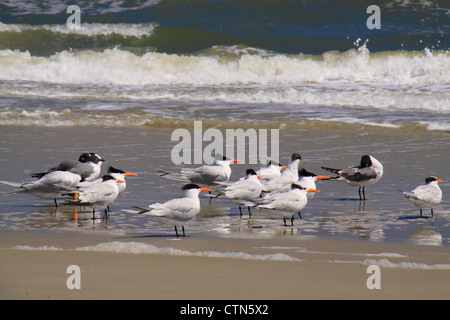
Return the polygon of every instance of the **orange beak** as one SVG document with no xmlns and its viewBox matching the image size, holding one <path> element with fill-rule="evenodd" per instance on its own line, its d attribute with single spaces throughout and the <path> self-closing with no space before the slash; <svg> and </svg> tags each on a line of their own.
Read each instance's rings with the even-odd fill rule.
<svg viewBox="0 0 450 320">
<path fill-rule="evenodd" d="M 307 192 L 321 192 L 319 190 L 310 188 L 310 189 L 307 190 Z"/>
<path fill-rule="evenodd" d="M 80 193 L 75 193 L 74 195 L 74 199 L 77 200 L 78 200 L 79 194 Z"/>
<path fill-rule="evenodd" d="M 116 180 L 117 183 L 125 183 L 125 181 L 120 179 Z"/>
<path fill-rule="evenodd" d="M 200 192 L 211 191 L 213 191 L 211 189 L 207 188 L 202 188 L 201 187 Z"/>
<path fill-rule="evenodd" d="M 283 170 L 285 170 L 287 168 L 284 164 L 281 168 Z"/>
<path fill-rule="evenodd" d="M 126 177 L 133 176 L 138 176 L 138 175 L 134 173 L 127 172 L 123 175 Z"/>
<path fill-rule="evenodd" d="M 316 179 L 319 180 L 326 180 L 331 178 L 327 176 L 318 175 L 317 177 L 316 175 Z"/>
<path fill-rule="evenodd" d="M 437 181 L 438 183 L 443 182 L 443 180 L 439 179 Z"/>
<path fill-rule="evenodd" d="M 256 177 L 259 179 L 261 179 L 261 177 L 259 176 Z"/>
<path fill-rule="evenodd" d="M 234 163 L 244 162 L 241 160 L 231 160 L 231 162 L 229 163 L 236 164 Z"/>
</svg>

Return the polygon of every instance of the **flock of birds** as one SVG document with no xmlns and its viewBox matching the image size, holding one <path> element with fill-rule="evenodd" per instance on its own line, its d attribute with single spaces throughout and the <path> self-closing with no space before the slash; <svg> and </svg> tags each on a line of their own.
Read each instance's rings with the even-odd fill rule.
<svg viewBox="0 0 450 320">
<path fill-rule="evenodd" d="M 134 206 L 138 213 L 150 216 L 161 222 L 175 226 L 175 232 L 178 237 L 177 224 L 182 226 L 183 237 L 185 235 L 184 224 L 193 219 L 200 211 L 199 192 L 208 192 L 207 196 L 211 198 L 225 198 L 239 205 L 239 211 L 242 216 L 242 206 L 246 206 L 250 216 L 252 207 L 256 207 L 280 213 L 286 226 L 286 218 L 290 218 L 292 226 L 297 213 L 301 219 L 301 211 L 319 190 L 316 189 L 315 180 L 328 180 L 344 182 L 352 186 L 359 186 L 359 197 L 361 201 L 366 199 L 365 186 L 378 182 L 383 177 L 383 165 L 371 155 L 363 155 L 359 165 L 349 167 L 345 169 L 321 168 L 337 175 L 333 177 L 314 174 L 300 167 L 301 156 L 295 152 L 286 166 L 269 162 L 267 166 L 258 170 L 248 169 L 245 177 L 233 182 L 229 181 L 231 174 L 231 164 L 241 162 L 240 160 L 218 159 L 211 165 L 206 165 L 193 169 L 183 169 L 178 173 L 157 170 L 161 177 L 184 182 L 182 189 L 184 193 L 183 197 L 170 200 L 163 203 L 155 203 L 145 207 Z M 18 188 L 13 193 L 27 193 L 38 197 L 53 199 L 56 206 L 58 206 L 57 198 L 68 196 L 63 205 L 84 206 L 92 207 L 93 219 L 95 219 L 95 209 L 105 210 L 103 217 L 107 218 L 109 207 L 126 188 L 125 178 L 138 175 L 109 166 L 107 173 L 99 178 L 104 159 L 96 153 L 83 153 L 77 161 L 67 160 L 54 167 L 43 172 L 30 174 L 35 180 L 29 182 L 19 183 L 4 181 L 0 182 Z M 441 180 L 435 177 L 426 177 L 426 184 L 417 187 L 409 192 L 400 191 L 419 208 L 421 217 L 423 209 L 430 209 L 433 218 L 433 208 L 442 201 L 442 192 L 438 184 Z M 213 194 L 211 188 L 217 192 Z"/>
</svg>

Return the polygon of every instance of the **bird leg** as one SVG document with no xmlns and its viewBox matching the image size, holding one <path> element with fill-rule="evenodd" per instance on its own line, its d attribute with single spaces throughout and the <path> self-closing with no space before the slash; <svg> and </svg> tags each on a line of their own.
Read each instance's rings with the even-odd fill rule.
<svg viewBox="0 0 450 320">
<path fill-rule="evenodd" d="M 185 232 L 184 225 L 182 225 L 183 237 L 185 237 Z"/>
<path fill-rule="evenodd" d="M 249 217 L 251 217 L 251 215 L 250 206 L 246 207 L 248 208 Z"/>
<path fill-rule="evenodd" d="M 179 236 L 178 233 L 176 225 L 174 227 L 176 234 L 177 238 Z"/>
<path fill-rule="evenodd" d="M 239 205 L 240 216 L 242 217 L 242 214 L 241 205 Z"/>
</svg>

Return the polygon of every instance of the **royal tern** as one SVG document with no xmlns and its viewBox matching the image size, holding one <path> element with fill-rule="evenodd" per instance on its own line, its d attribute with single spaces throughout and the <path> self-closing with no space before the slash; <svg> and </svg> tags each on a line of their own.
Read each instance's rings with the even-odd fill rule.
<svg viewBox="0 0 450 320">
<path fill-rule="evenodd" d="M 441 202 L 442 198 L 442 191 L 437 183 L 442 182 L 442 180 L 432 176 L 425 179 L 426 183 L 425 185 L 421 185 L 409 192 L 405 192 L 400 190 L 407 199 L 413 202 L 416 206 L 420 208 L 420 215 L 422 218 L 422 209 L 427 208 L 431 209 L 431 217 L 433 217 L 433 208 Z"/>
<path fill-rule="evenodd" d="M 124 182 L 118 184 L 119 192 L 119 194 L 125 191 L 127 185 L 126 182 L 125 178 L 128 177 L 133 176 L 137 176 L 137 174 L 129 172 L 124 171 L 111 166 L 109 166 L 106 174 L 112 176 L 118 180 L 123 180 Z M 102 182 L 104 180 L 101 178 L 99 178 L 93 181 L 85 181 L 80 183 L 79 186 L 82 189 L 84 189 L 94 185 Z"/>
<path fill-rule="evenodd" d="M 383 167 L 381 163 L 373 157 L 369 155 L 364 155 L 361 159 L 360 165 L 347 168 L 348 169 L 336 169 L 325 167 L 320 167 L 323 169 L 339 175 L 331 178 L 329 180 L 339 181 L 344 182 L 352 186 L 359 186 L 359 194 L 360 200 L 366 200 L 365 193 L 365 186 L 376 183 L 382 178 L 383 174 Z"/>
<path fill-rule="evenodd" d="M 231 169 L 230 164 L 234 164 L 243 161 L 239 160 L 229 160 L 224 157 L 223 156 L 223 160 L 216 159 L 212 165 L 204 165 L 195 169 L 187 168 L 182 169 L 179 174 L 158 170 L 160 172 L 160 176 L 176 180 L 195 183 L 204 185 L 213 186 L 222 184 L 228 181 L 231 175 Z"/>
<path fill-rule="evenodd" d="M 295 183 L 306 189 L 316 189 L 316 180 L 326 180 L 330 179 L 330 177 L 322 175 L 317 175 L 311 172 L 310 172 L 303 168 L 302 167 L 299 171 L 299 179 L 297 183 Z M 307 196 L 308 200 L 310 200 L 314 197 L 315 193 L 313 192 L 307 192 Z"/>
<path fill-rule="evenodd" d="M 263 190 L 267 192 L 278 190 L 297 182 L 299 178 L 298 173 L 298 168 L 301 160 L 301 156 L 297 153 L 293 153 L 291 158 L 285 170 L 278 176 L 273 179 L 268 181 L 263 184 Z"/>
<path fill-rule="evenodd" d="M 65 171 L 53 171 L 36 180 L 29 182 L 19 183 L 4 181 L 0 181 L 2 183 L 19 188 L 19 189 L 9 193 L 27 193 L 37 197 L 49 199 L 53 198 L 56 206 L 58 206 L 57 197 L 60 197 L 63 193 L 75 190 L 81 180 L 80 175 Z"/>
<path fill-rule="evenodd" d="M 281 171 L 287 168 L 284 166 L 280 164 L 275 164 L 271 162 L 273 161 L 269 161 L 269 162 L 266 166 L 261 168 L 256 172 L 260 179 L 264 181 L 265 180 L 271 180 L 281 175 Z"/>
<path fill-rule="evenodd" d="M 146 208 L 133 206 L 141 211 L 137 213 L 148 215 L 165 224 L 169 224 L 174 225 L 176 236 L 178 236 L 177 225 L 181 224 L 182 226 L 183 236 L 185 236 L 184 224 L 188 222 L 198 214 L 200 210 L 200 204 L 199 193 L 205 191 L 212 191 L 208 188 L 202 188 L 195 184 L 185 184 L 182 189 L 184 192 L 184 197 L 170 200 L 164 203 L 159 203 L 151 204 Z"/>
<path fill-rule="evenodd" d="M 93 219 L 95 219 L 95 209 L 103 209 L 105 214 L 104 217 L 108 218 L 107 207 L 114 202 L 117 198 L 119 194 L 119 188 L 117 184 L 124 183 L 124 180 L 117 179 L 110 175 L 103 175 L 101 183 L 95 184 L 85 189 L 78 193 L 76 199 L 72 200 L 67 200 L 66 204 L 70 205 L 87 206 L 93 208 Z"/>
<path fill-rule="evenodd" d="M 83 181 L 92 181 L 96 179 L 99 175 L 101 171 L 101 165 L 105 160 L 96 153 L 84 153 L 80 155 L 80 156 L 78 161 L 66 160 L 60 163 L 58 166 L 51 168 L 44 172 L 31 174 L 32 177 L 36 178 L 40 178 L 51 172 L 56 171 L 68 171 L 80 175 Z"/>
<path fill-rule="evenodd" d="M 260 178 L 253 169 L 248 169 L 244 180 L 239 180 L 230 185 L 225 188 L 223 193 L 218 189 L 219 197 L 222 196 L 235 203 L 239 204 L 239 210 L 242 217 L 242 213 L 241 206 L 243 205 L 247 206 L 249 215 L 251 215 L 250 207 L 255 205 L 252 201 L 261 196 L 262 189 L 262 185 L 259 179 Z"/>
<path fill-rule="evenodd" d="M 292 226 L 295 214 L 298 213 L 299 217 L 302 218 L 301 214 L 301 210 L 305 207 L 308 201 L 306 194 L 313 192 L 320 192 L 319 190 L 310 188 L 311 189 L 306 189 L 302 187 L 295 183 L 291 184 L 291 190 L 285 192 L 281 192 L 276 194 L 271 194 L 263 199 L 263 204 L 257 206 L 260 208 L 279 211 L 283 214 L 283 220 L 286 227 L 286 217 L 284 214 L 285 212 L 291 213 L 291 224 Z"/>
</svg>

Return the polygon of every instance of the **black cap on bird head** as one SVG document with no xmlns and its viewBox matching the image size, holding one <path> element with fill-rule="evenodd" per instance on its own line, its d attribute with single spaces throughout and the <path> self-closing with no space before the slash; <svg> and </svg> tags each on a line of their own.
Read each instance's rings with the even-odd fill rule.
<svg viewBox="0 0 450 320">
<path fill-rule="evenodd" d="M 300 154 L 296 153 L 294 153 L 293 155 L 292 153 L 291 160 L 292 161 L 297 160 L 301 160 L 301 158 Z"/>
<path fill-rule="evenodd" d="M 104 182 L 110 180 L 115 180 L 117 179 L 110 175 L 105 175 L 103 176 L 102 177 L 102 181 Z"/>
<path fill-rule="evenodd" d="M 79 161 L 83 163 L 88 163 L 86 162 L 90 161 L 94 163 L 97 164 L 102 161 L 106 161 L 105 160 L 95 153 L 84 153 L 80 155 L 79 160 Z"/>
<path fill-rule="evenodd" d="M 303 168 L 301 168 L 298 172 L 299 176 L 304 177 L 314 177 L 318 175 L 315 174 L 310 172 Z"/>
<path fill-rule="evenodd" d="M 126 172 L 120 169 L 118 169 L 114 167 L 111 166 L 109 167 L 107 172 L 110 173 L 112 173 L 125 174 Z"/>
<path fill-rule="evenodd" d="M 187 184 L 182 187 L 182 190 L 199 189 L 200 189 L 200 186 L 199 186 L 195 184 L 189 183 L 191 184 Z"/>
<path fill-rule="evenodd" d="M 296 188 L 302 190 L 306 190 L 305 188 L 297 184 L 293 183 L 292 185 L 291 183 L 291 189 L 295 189 Z"/>
<path fill-rule="evenodd" d="M 373 164 L 372 163 L 370 155 L 364 155 L 363 157 L 362 155 L 361 161 L 360 168 L 364 168 L 369 167 Z"/>
</svg>

